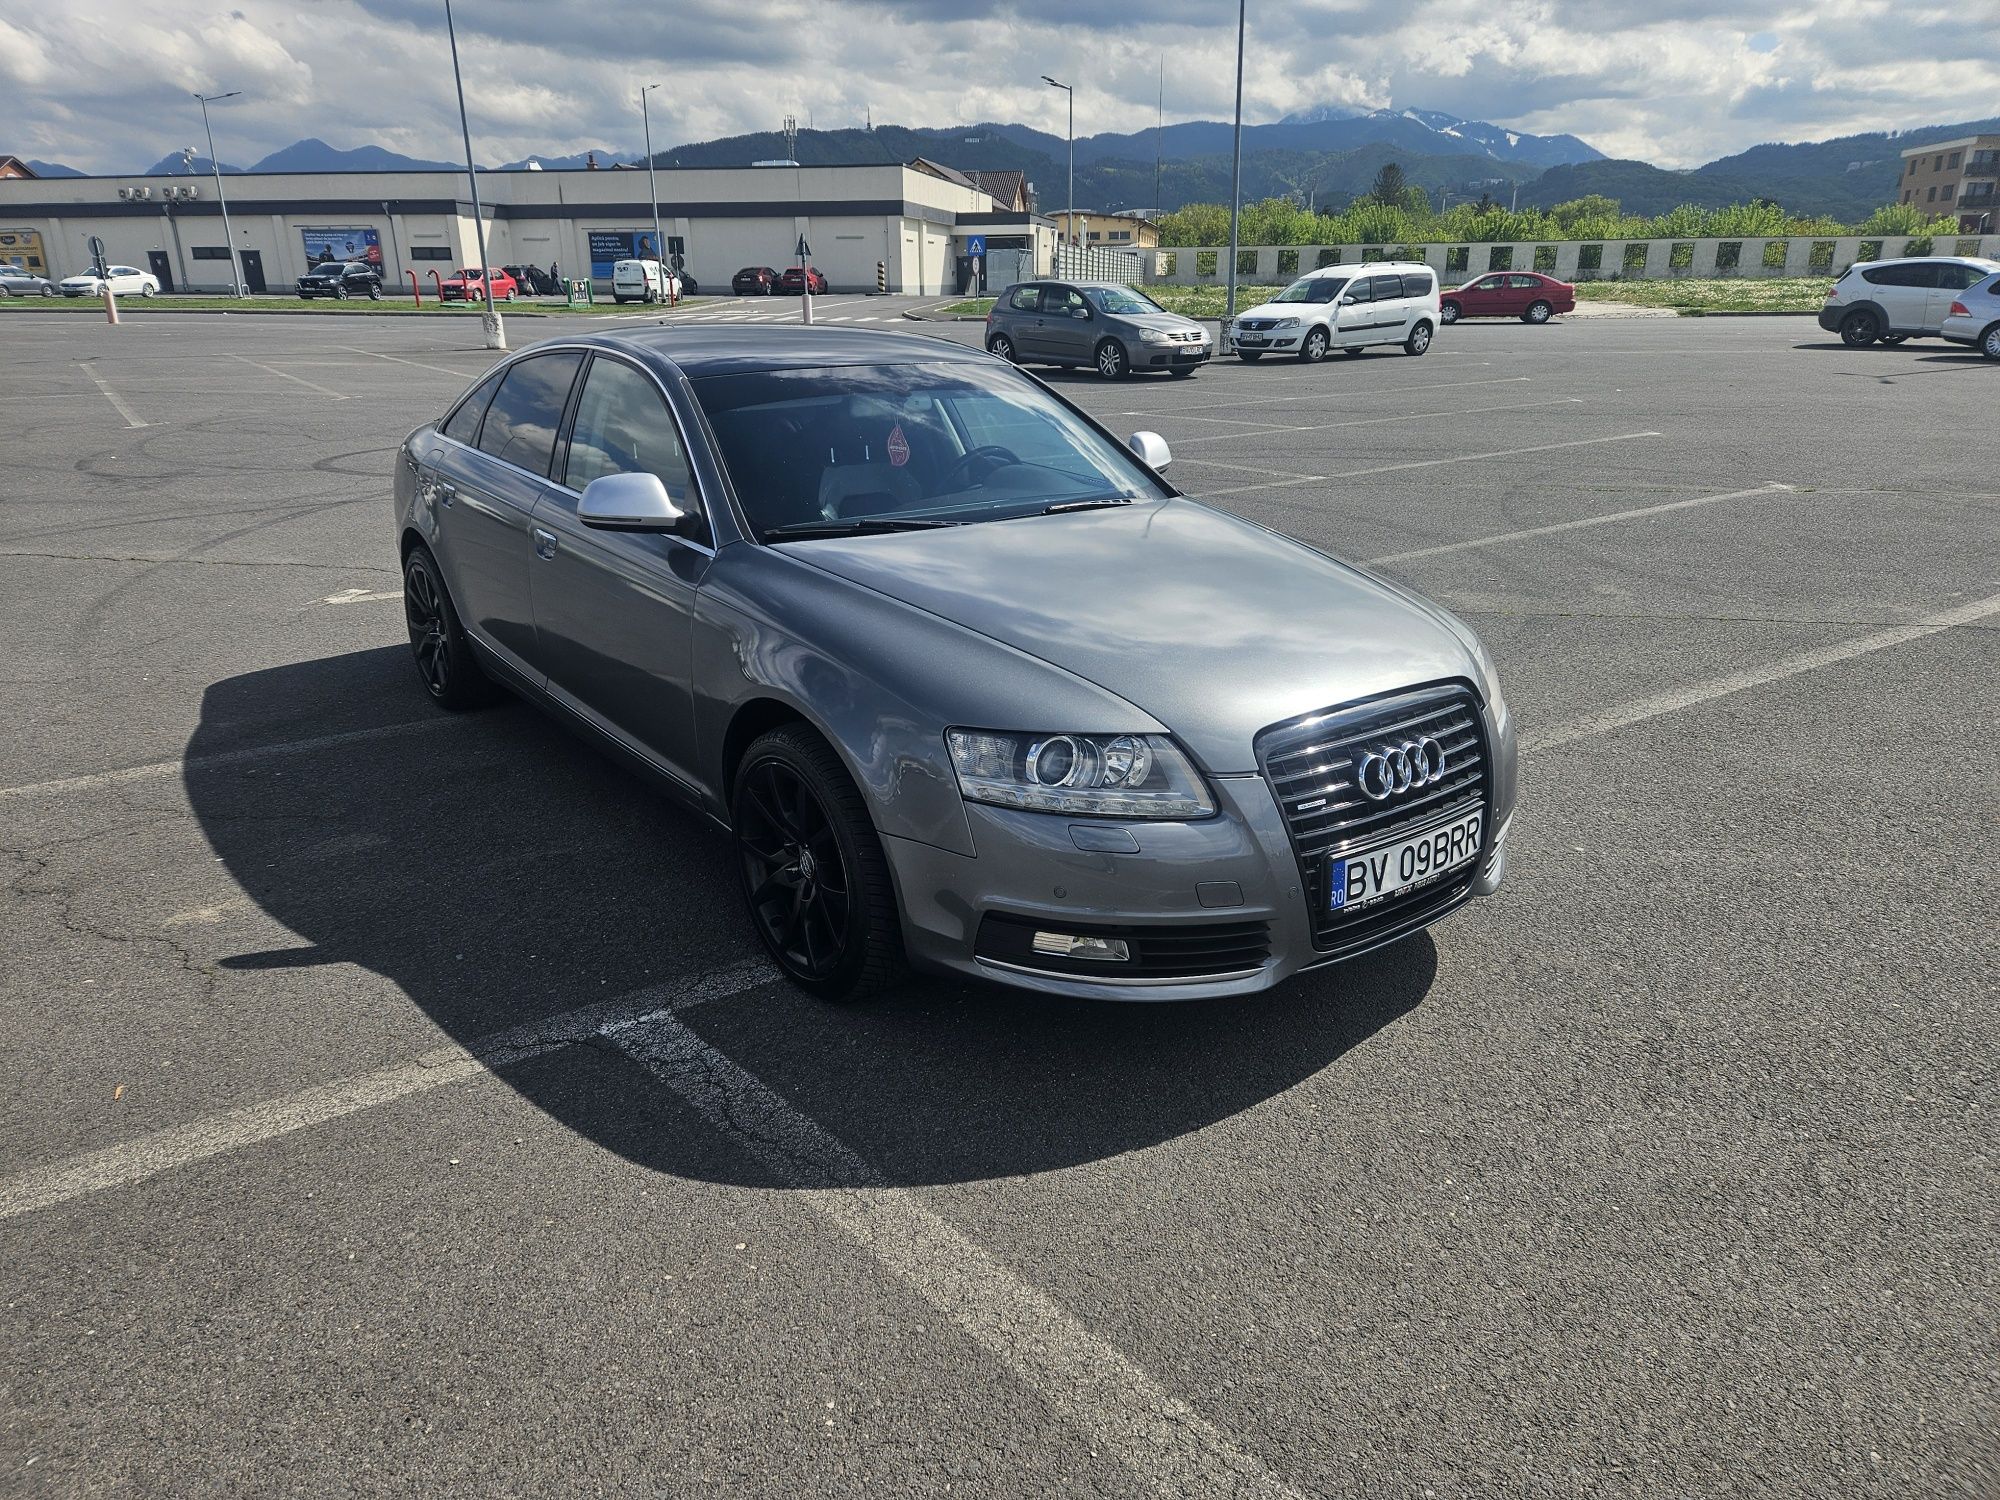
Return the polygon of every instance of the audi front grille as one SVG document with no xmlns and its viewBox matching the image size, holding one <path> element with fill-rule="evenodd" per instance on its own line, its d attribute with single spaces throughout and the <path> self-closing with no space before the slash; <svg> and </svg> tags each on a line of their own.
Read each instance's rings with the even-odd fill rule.
<svg viewBox="0 0 2000 1500">
<path fill-rule="evenodd" d="M 1427 924 L 1466 900 L 1492 846 L 1490 758 L 1481 711 L 1470 691 L 1449 684 L 1309 714 L 1262 730 L 1256 743 L 1260 765 L 1281 809 L 1302 876 L 1316 948 L 1332 957 L 1349 956 Z M 1331 909 L 1327 872 L 1335 859 L 1446 823 L 1482 807 L 1479 855 L 1462 867 L 1378 901 L 1340 910 Z"/>
</svg>

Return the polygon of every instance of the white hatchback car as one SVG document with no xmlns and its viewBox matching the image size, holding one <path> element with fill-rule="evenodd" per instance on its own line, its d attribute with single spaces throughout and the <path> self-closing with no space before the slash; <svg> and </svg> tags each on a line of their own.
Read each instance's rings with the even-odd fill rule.
<svg viewBox="0 0 2000 1500">
<path fill-rule="evenodd" d="M 629 301 L 652 302 L 677 299 L 683 294 L 681 280 L 675 273 L 664 268 L 659 261 L 647 259 L 622 259 L 613 264 L 613 299 L 620 304 Z"/>
<path fill-rule="evenodd" d="M 2000 262 L 1982 258 L 1928 256 L 1855 263 L 1832 285 L 1817 319 L 1822 329 L 1838 333 L 1845 344 L 1856 349 L 1878 341 L 1893 346 L 1911 337 L 1938 336 L 1951 303 L 1966 289 L 2000 270 Z"/>
<path fill-rule="evenodd" d="M 151 297 L 160 292 L 162 286 L 156 277 L 135 267 L 111 264 L 107 269 L 108 275 L 102 278 L 93 271 L 65 278 L 58 284 L 64 297 L 99 296 L 104 293 L 108 281 L 110 290 L 116 295 L 136 295 Z"/>
<path fill-rule="evenodd" d="M 1427 266 L 1411 263 L 1380 262 L 1318 269 L 1296 281 L 1270 300 L 1238 315 L 1231 326 L 1233 351 L 1246 362 L 1254 362 L 1267 353 L 1291 354 L 1305 363 L 1317 363 L 1335 348 L 1355 356 L 1371 345 L 1400 344 L 1409 355 L 1424 355 L 1440 323 L 1440 296 L 1436 274 Z"/>
<path fill-rule="evenodd" d="M 2000 361 L 2000 274 L 1995 274 L 1958 293 L 1951 303 L 1940 330 L 1943 339 L 1977 348 L 1989 360 Z"/>
</svg>

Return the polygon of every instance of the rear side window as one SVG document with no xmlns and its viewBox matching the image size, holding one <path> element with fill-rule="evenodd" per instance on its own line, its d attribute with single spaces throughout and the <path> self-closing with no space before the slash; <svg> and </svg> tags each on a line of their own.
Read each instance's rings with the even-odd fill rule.
<svg viewBox="0 0 2000 1500">
<path fill-rule="evenodd" d="M 1014 310 L 1026 312 L 1035 312 L 1039 310 L 1040 300 L 1040 288 L 1031 284 L 1015 288 L 1009 299 L 1009 306 Z"/>
<path fill-rule="evenodd" d="M 583 356 L 577 352 L 561 352 L 524 358 L 509 369 L 490 405 L 477 444 L 487 454 L 537 474 L 547 475 L 566 398 Z"/>
<path fill-rule="evenodd" d="M 1980 268 L 1966 265 L 1945 264 L 1938 267 L 1939 274 L 1937 285 L 1945 289 L 1956 290 L 1968 289 L 1984 279 L 1990 273 Z"/>
<path fill-rule="evenodd" d="M 1862 270 L 1863 278 L 1872 284 L 1889 286 L 1929 288 L 1938 285 L 1937 276 L 1938 266 L 1929 263 L 1894 265 Z"/>
<path fill-rule="evenodd" d="M 1403 292 L 1406 297 L 1428 297 L 1435 288 L 1435 282 L 1430 275 L 1420 274 L 1405 274 L 1402 278 Z"/>
<path fill-rule="evenodd" d="M 479 384 L 463 401 L 442 427 L 442 435 L 469 446 L 476 444 L 480 423 L 500 382 L 500 375 L 495 373 Z"/>
<path fill-rule="evenodd" d="M 1402 279 L 1399 275 L 1390 274 L 1371 276 L 1367 282 L 1371 300 L 1393 300 L 1404 295 Z"/>
<path fill-rule="evenodd" d="M 1512 275 L 1509 280 L 1510 286 L 1515 289 L 1539 290 L 1542 285 L 1540 278 L 1532 275 Z"/>
</svg>

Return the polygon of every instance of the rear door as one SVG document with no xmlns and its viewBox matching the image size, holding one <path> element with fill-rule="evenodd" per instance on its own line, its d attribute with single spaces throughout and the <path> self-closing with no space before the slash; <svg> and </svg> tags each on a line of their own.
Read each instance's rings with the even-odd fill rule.
<svg viewBox="0 0 2000 1500">
<path fill-rule="evenodd" d="M 435 471 L 438 553 L 461 620 L 475 636 L 518 672 L 539 681 L 529 574 L 533 512 L 542 497 L 569 393 L 584 356 L 578 350 L 525 356 L 507 368 L 468 445 L 454 418 L 434 444 L 429 466 Z"/>
<path fill-rule="evenodd" d="M 1370 321 L 1370 342 L 1400 341 L 1405 337 L 1410 319 L 1411 302 L 1405 297 L 1402 278 L 1399 273 L 1378 273 L 1368 278 L 1373 316 Z"/>
<path fill-rule="evenodd" d="M 1528 307 L 1538 300 L 1549 301 L 1553 310 L 1553 300 L 1541 278 L 1534 274 L 1516 273 L 1508 276 L 1508 292 L 1511 305 L 1509 310 L 1517 315 L 1526 311 Z"/>
<path fill-rule="evenodd" d="M 692 621 L 697 585 L 713 557 L 683 435 L 655 378 L 638 364 L 601 351 L 593 353 L 575 404 L 570 433 L 536 513 L 531 582 L 538 654 L 550 694 L 591 722 L 629 742 L 693 786 L 696 778 L 691 683 Z M 694 517 L 685 535 L 597 530 L 577 519 L 583 489 L 598 476 L 623 472 L 649 472 L 658 476 L 675 502 Z"/>
<path fill-rule="evenodd" d="M 1937 276 L 1935 263 L 1912 262 L 1863 271 L 1869 295 L 1883 310 L 1888 330 L 1901 333 L 1919 332 L 1924 329 L 1930 299 L 1936 288 Z"/>
</svg>

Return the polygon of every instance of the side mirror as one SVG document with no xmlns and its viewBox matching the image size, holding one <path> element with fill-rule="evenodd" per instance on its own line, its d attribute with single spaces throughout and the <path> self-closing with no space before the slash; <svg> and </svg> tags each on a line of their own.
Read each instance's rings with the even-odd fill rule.
<svg viewBox="0 0 2000 1500">
<path fill-rule="evenodd" d="M 1341 296 L 1339 300 L 1339 305 L 1344 306 L 1356 305 L 1358 299 L 1353 294 L 1349 293 Z"/>
<path fill-rule="evenodd" d="M 1163 471 L 1173 460 L 1167 441 L 1159 434 L 1148 431 L 1141 431 L 1131 434 L 1127 441 L 1128 447 L 1146 466 L 1156 472 Z"/>
<path fill-rule="evenodd" d="M 587 527 L 606 530 L 649 532 L 671 532 L 677 530 L 688 514 L 674 503 L 658 476 L 649 472 L 623 472 L 603 475 L 588 483 L 579 501 L 578 518 Z"/>
<path fill-rule="evenodd" d="M 1071 310 L 1071 318 L 1078 320 L 1089 320 L 1091 316 L 1089 309 L 1085 308 L 1075 308 Z"/>
</svg>

